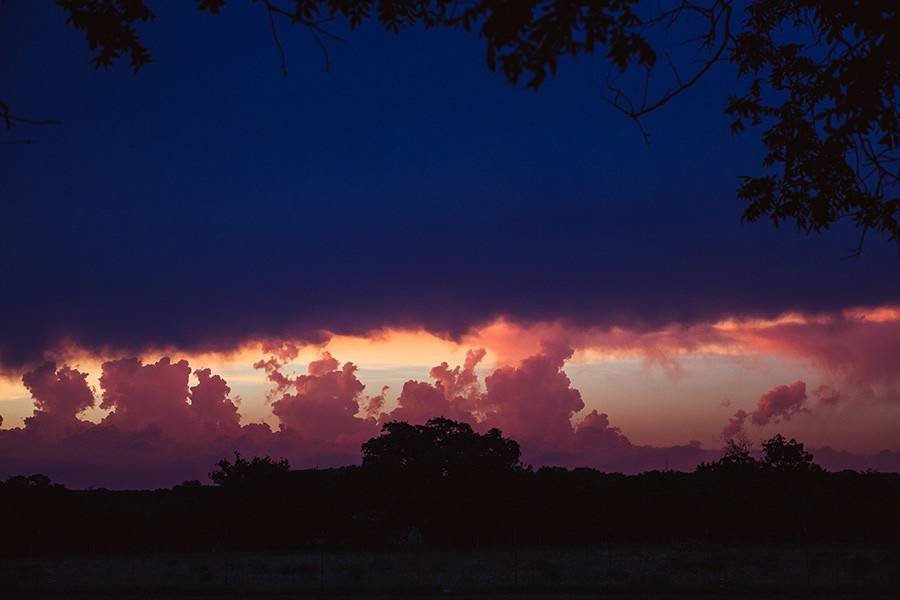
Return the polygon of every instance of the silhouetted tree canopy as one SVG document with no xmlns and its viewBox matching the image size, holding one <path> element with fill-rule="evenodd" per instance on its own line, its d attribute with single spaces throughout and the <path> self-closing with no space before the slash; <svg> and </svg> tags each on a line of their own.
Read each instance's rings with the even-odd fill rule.
<svg viewBox="0 0 900 600">
<path fill-rule="evenodd" d="M 513 470 L 519 467 L 520 449 L 517 442 L 503 437 L 499 429 L 494 428 L 482 435 L 474 431 L 470 425 L 445 418 L 433 418 L 423 425 L 413 425 L 403 422 L 386 423 L 380 436 L 371 439 L 362 445 L 363 467 L 410 473 L 424 477 L 453 477 L 460 474 L 476 471 L 494 473 Z"/>
<path fill-rule="evenodd" d="M 742 543 L 853 542 L 895 544 L 900 536 L 900 473 L 828 473 L 817 467 L 801 443 L 778 435 L 764 442 L 758 459 L 747 443 L 730 443 L 721 459 L 699 467 L 694 473 L 654 471 L 628 476 L 583 468 L 542 467 L 536 470 L 520 465 L 518 445 L 495 430 L 480 435 L 466 424 L 439 417 L 419 426 L 400 422 L 387 424 L 382 434 L 363 445 L 363 466 L 290 471 L 286 461 L 267 458 L 222 460 L 210 475 L 216 486 L 189 481 L 169 489 L 135 491 L 69 490 L 40 475 L 10 477 L 0 483 L 0 515 L 6 515 L 0 537 L 0 556 L 153 552 L 284 551 L 323 546 L 376 548 L 394 544 L 414 527 L 432 547 L 464 548 L 538 544 L 670 543 L 674 540 Z"/>
<path fill-rule="evenodd" d="M 561 57 L 603 53 L 615 72 L 635 67 L 645 74 L 634 94 L 607 77 L 608 102 L 644 129 L 640 120 L 695 85 L 717 62 L 729 62 L 737 67 L 741 83 L 724 108 L 734 119 L 731 127 L 734 134 L 758 126 L 766 151 L 761 175 L 743 177 L 736 195 L 747 203 L 744 220 L 771 219 L 774 223 L 791 222 L 805 232 L 819 232 L 844 219 L 852 220 L 861 231 L 860 247 L 867 231 L 877 231 L 900 246 L 898 179 L 900 164 L 896 93 L 900 77 L 900 23 L 895 0 L 746 0 L 681 1 L 666 8 L 648 0 L 480 0 L 462 3 L 451 0 L 251 0 L 269 21 L 284 73 L 287 68 L 278 23 L 300 25 L 318 43 L 328 61 L 329 23 L 340 18 L 352 28 L 373 20 L 395 33 L 412 26 L 457 28 L 476 33 L 485 41 L 487 65 L 511 83 L 538 89 L 556 70 Z M 153 0 L 56 0 L 71 26 L 83 31 L 94 54 L 91 62 L 100 69 L 126 57 L 135 73 L 153 60 L 140 38 L 137 26 L 154 20 Z M 685 42 L 696 46 L 703 58 L 679 69 L 660 40 L 669 30 L 685 31 Z M 8 131 L 18 124 L 38 122 L 17 116 L 0 100 L 0 114 Z M 197 9 L 215 16 L 228 8 L 224 0 L 195 0 Z"/>
<path fill-rule="evenodd" d="M 742 476 L 749 476 L 762 470 L 777 473 L 819 473 L 823 470 L 814 462 L 812 454 L 805 450 L 804 444 L 792 438 L 789 440 L 780 433 L 761 443 L 762 459 L 758 460 L 753 456 L 751 445 L 745 440 L 728 440 L 720 459 L 707 463 L 701 463 L 697 468 L 697 472 L 727 473 Z"/>
<path fill-rule="evenodd" d="M 805 450 L 804 445 L 792 438 L 788 441 L 779 433 L 772 438 L 762 443 L 763 453 L 763 466 L 768 469 L 780 472 L 791 473 L 798 473 L 821 472 L 821 468 L 813 462 L 813 455 Z"/>
<path fill-rule="evenodd" d="M 732 439 L 727 441 L 722 457 L 715 461 L 698 465 L 697 472 L 726 473 L 741 476 L 751 475 L 759 469 L 759 462 L 752 455 L 749 443 L 743 440 L 736 440 Z"/>
<path fill-rule="evenodd" d="M 265 487 L 282 480 L 290 470 L 288 461 L 284 459 L 275 461 L 269 457 L 255 457 L 249 461 L 244 458 L 236 451 L 232 462 L 224 458 L 217 463 L 217 469 L 209 474 L 210 479 L 219 486 L 237 488 L 244 488 Z"/>
</svg>

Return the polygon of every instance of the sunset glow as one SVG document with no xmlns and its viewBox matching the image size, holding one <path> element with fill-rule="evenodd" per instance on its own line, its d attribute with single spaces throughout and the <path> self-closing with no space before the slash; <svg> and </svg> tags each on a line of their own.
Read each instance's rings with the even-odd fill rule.
<svg viewBox="0 0 900 600">
<path fill-rule="evenodd" d="M 736 439 L 755 449 L 778 432 L 799 439 L 830 469 L 900 470 L 900 291 L 895 180 L 862 190 L 886 171 L 844 163 L 857 137 L 799 142 L 776 127 L 778 114 L 808 115 L 811 138 L 830 130 L 818 108 L 782 113 L 782 103 L 806 96 L 779 86 L 796 80 L 759 73 L 734 58 L 743 48 L 727 34 L 715 59 L 676 98 L 666 92 L 697 67 L 697 22 L 713 14 L 712 32 L 733 17 L 735 32 L 767 24 L 731 1 L 671 9 L 691 42 L 649 52 L 663 41 L 643 32 L 663 22 L 642 20 L 661 8 L 649 2 L 524 3 L 508 13 L 487 2 L 470 32 L 448 2 L 110 2 L 1 2 L 8 59 L 0 67 L 11 89 L 0 98 L 0 282 L 0 477 L 39 472 L 70 486 L 144 487 L 208 479 L 209 465 L 234 453 L 287 458 L 294 467 L 357 465 L 361 446 L 394 420 L 420 424 L 439 415 L 469 424 L 480 434 L 495 428 L 520 443 L 525 463 L 637 473 L 660 468 L 692 471 Z M 895 95 L 890 78 L 862 77 L 840 115 L 858 113 L 859 135 L 891 146 Z M 642 96 L 665 100 L 656 109 L 632 115 L 622 99 L 634 84 Z M 859 9 L 874 40 L 887 40 L 886 13 Z M 338 28 L 332 38 L 292 13 L 296 3 Z M 800 41 L 817 44 L 811 61 L 836 53 L 832 31 L 812 41 L 798 29 Z M 816 106 L 839 106 L 846 86 L 828 85 Z M 776 3 L 759 3 L 775 23 L 797 26 Z M 856 15 L 816 2 L 837 21 Z M 753 111 L 745 95 L 765 83 Z M 890 68 L 889 51 L 867 57 Z"/>
</svg>

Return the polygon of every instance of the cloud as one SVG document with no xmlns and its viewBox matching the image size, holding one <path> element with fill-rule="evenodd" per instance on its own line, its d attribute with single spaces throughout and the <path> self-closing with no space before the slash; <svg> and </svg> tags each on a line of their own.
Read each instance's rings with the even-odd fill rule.
<svg viewBox="0 0 900 600">
<path fill-rule="evenodd" d="M 723 429 L 721 435 L 724 440 L 736 439 L 742 437 L 744 430 L 744 426 L 746 419 L 751 415 L 741 408 L 731 417 L 726 425 Z"/>
<path fill-rule="evenodd" d="M 398 406 L 388 414 L 383 416 L 382 420 L 403 421 L 414 423 L 423 423 L 436 415 L 472 423 L 479 420 L 484 398 L 475 370 L 486 354 L 483 348 L 468 350 L 463 365 L 451 368 L 446 361 L 430 369 L 429 376 L 436 381 L 432 383 L 412 380 L 405 382 L 397 400 Z"/>
<path fill-rule="evenodd" d="M 500 319 L 471 331 L 466 338 L 467 342 L 484 346 L 503 363 L 512 364 L 539 352 L 542 342 L 568 346 L 582 353 L 581 358 L 588 360 L 641 360 L 647 368 L 659 368 L 675 380 L 685 374 L 685 359 L 701 356 L 721 357 L 726 360 L 741 361 L 751 368 L 759 358 L 767 357 L 808 365 L 843 387 L 871 396 L 880 389 L 900 389 L 900 307 L 887 306 L 867 309 L 848 309 L 825 313 L 787 312 L 767 319 L 738 314 L 718 321 L 670 323 L 658 327 L 632 326 L 583 327 L 568 321 L 517 322 L 507 319 Z M 886 398 L 900 398 L 896 393 L 881 393 Z"/>
<path fill-rule="evenodd" d="M 831 471 L 853 470 L 862 471 L 870 469 L 878 471 L 900 473 L 900 451 L 885 450 L 871 455 L 862 455 L 827 447 L 812 450 L 815 462 Z"/>
<path fill-rule="evenodd" d="M 596 410 L 591 410 L 579 424 L 576 430 L 576 436 L 580 447 L 594 450 L 617 451 L 630 447 L 631 443 L 618 427 L 611 426 L 608 415 L 604 413 L 600 413 Z"/>
<path fill-rule="evenodd" d="M 761 427 L 774 423 L 779 423 L 783 421 L 790 421 L 792 417 L 811 412 L 805 404 L 808 398 L 805 381 L 797 381 L 789 385 L 779 385 L 764 394 L 759 398 L 753 411 L 749 413 L 741 408 L 735 412 L 721 432 L 722 438 L 726 440 L 743 437 L 745 424 L 748 417 L 754 426 Z M 824 386 L 819 388 L 817 392 L 822 389 L 831 389 Z M 837 401 L 832 398 L 826 398 L 830 402 Z"/>
<path fill-rule="evenodd" d="M 188 404 L 190 367 L 185 359 L 173 363 L 167 356 L 154 363 L 146 365 L 134 357 L 103 362 L 100 383 L 102 392 L 100 408 L 112 411 L 104 418 L 104 423 L 123 431 L 139 431 L 152 427 L 157 427 L 178 438 L 191 437 L 195 432 L 193 426 L 196 422 Z"/>
<path fill-rule="evenodd" d="M 94 405 L 94 395 L 87 382 L 87 373 L 83 373 L 66 366 L 57 369 L 55 364 L 48 362 L 35 369 L 24 374 L 22 378 L 23 383 L 34 399 L 35 412 L 46 418 L 68 423 L 74 422 L 78 414 Z"/>
<path fill-rule="evenodd" d="M 441 416 L 449 418 L 460 418 L 458 412 L 455 407 L 451 406 L 451 401 L 445 395 L 443 390 L 431 383 L 411 380 L 404 383 L 400 394 L 397 400 L 398 406 L 384 417 L 384 421 L 405 421 L 411 423 L 420 424 L 435 416 Z"/>
<path fill-rule="evenodd" d="M 104 362 L 100 379 L 101 407 L 109 411 L 98 425 L 77 418 L 95 400 L 84 374 L 68 366 L 42 365 L 26 374 L 24 380 L 35 401 L 35 414 L 20 428 L 0 431 L 0 476 L 18 473 L 45 472 L 56 480 L 75 486 L 149 487 L 176 483 L 189 478 L 204 479 L 214 462 L 234 452 L 287 458 L 295 468 L 355 464 L 360 460 L 360 443 L 378 433 L 380 423 L 397 419 L 419 422 L 441 415 L 468 421 L 480 432 L 495 426 L 521 443 L 524 461 L 535 465 L 584 466 L 628 473 L 667 468 L 690 471 L 701 461 L 717 458 L 719 451 L 702 448 L 699 442 L 663 447 L 636 444 L 600 410 L 585 411 L 583 399 L 565 372 L 565 365 L 574 353 L 571 347 L 551 342 L 516 364 L 497 367 L 480 382 L 476 369 L 486 354 L 480 349 L 470 350 L 459 367 L 441 363 L 430 370 L 432 382 L 406 381 L 394 410 L 384 413 L 386 388 L 369 397 L 352 361 L 341 363 L 327 351 L 309 363 L 305 373 L 294 376 L 282 373 L 283 363 L 297 354 L 292 350 L 258 361 L 258 368 L 265 370 L 277 393 L 270 405 L 280 424 L 275 430 L 263 423 L 240 424 L 240 415 L 226 380 L 205 367 L 192 372 L 197 382 L 190 386 L 192 370 L 187 361 L 165 358 L 146 364 L 133 357 Z M 776 387 L 760 397 L 753 412 L 737 411 L 724 432 L 737 434 L 748 421 L 758 426 L 790 419 L 808 410 L 806 384 L 801 381 Z M 896 453 L 882 453 L 868 461 L 855 455 L 824 449 L 820 462 L 824 465 L 895 465 Z M 812 392 L 825 404 L 837 396 L 830 387 Z"/>
<path fill-rule="evenodd" d="M 374 420 L 346 417 L 348 399 L 355 398 L 363 386 L 355 377 L 355 367 L 348 362 L 342 369 L 334 369 L 336 362 L 327 355 L 311 366 L 308 374 L 291 380 L 294 393 L 285 393 L 272 407 L 283 415 L 283 427 L 277 431 L 262 423 L 239 424 L 240 417 L 226 381 L 208 369 L 196 370 L 197 383 L 189 387 L 191 369 L 186 360 L 172 361 L 168 356 L 147 365 L 135 357 L 104 362 L 100 379 L 101 407 L 109 411 L 99 424 L 77 419 L 78 413 L 95 402 L 84 374 L 65 366 L 58 369 L 50 363 L 26 374 L 25 381 L 35 400 L 35 413 L 21 428 L 0 431 L 0 476 L 22 473 L 44 472 L 56 480 L 77 486 L 148 487 L 170 485 L 188 479 L 204 479 L 215 461 L 237 450 L 249 455 L 285 456 L 295 467 L 336 466 L 358 462 L 360 441 L 377 432 Z"/>
<path fill-rule="evenodd" d="M 810 412 L 804 405 L 807 398 L 805 381 L 798 381 L 788 385 L 779 385 L 761 396 L 754 411 L 751 415 L 751 419 L 754 425 L 763 426 L 773 422 L 789 421 L 793 416 Z"/>
<path fill-rule="evenodd" d="M 563 370 L 564 362 L 573 355 L 572 347 L 560 346 L 545 346 L 542 352 L 524 359 L 517 367 L 500 367 L 485 379 L 486 393 L 479 407 L 489 425 L 499 427 L 512 437 L 525 440 L 560 440 L 572 434 L 571 417 L 585 407 L 580 392 L 572 387 L 570 380 Z"/>
<path fill-rule="evenodd" d="M 239 428 L 240 416 L 236 405 L 229 398 L 230 388 L 221 376 L 212 374 L 210 368 L 196 370 L 194 374 L 198 379 L 198 384 L 190 388 L 190 406 L 192 411 L 206 428 L 216 431 L 234 431 Z"/>
<path fill-rule="evenodd" d="M 879 384 L 900 382 L 900 314 L 894 309 L 865 313 L 853 312 L 828 316 L 824 318 L 774 324 L 766 327 L 745 327 L 739 332 L 747 346 L 754 348 L 757 352 L 801 358 L 828 373 L 843 378 L 851 385 L 869 387 Z"/>
<path fill-rule="evenodd" d="M 295 431 L 306 439 L 320 441 L 353 442 L 361 443 L 378 432 L 373 419 L 359 418 L 361 395 L 366 386 L 356 377 L 357 366 L 347 361 L 343 366 L 326 351 L 321 358 L 309 363 L 306 375 L 300 375 L 294 378 L 283 378 L 277 370 L 268 373 L 279 389 L 293 389 L 294 393 L 285 393 L 272 403 L 272 412 L 279 418 L 282 428 Z"/>
<path fill-rule="evenodd" d="M 290 214 L 279 220 L 231 210 L 238 236 L 219 228 L 230 215 L 180 202 L 176 217 L 155 199 L 145 203 L 132 199 L 127 220 L 119 209 L 82 212 L 59 218 L 69 207 L 48 208 L 52 203 L 21 202 L 7 218 L 2 261 L 5 289 L 15 290 L 0 297 L 0 314 L 10 315 L 0 335 L 0 365 L 17 371 L 34 366 L 71 346 L 110 356 L 138 355 L 150 349 L 186 353 L 233 350 L 249 343 L 270 340 L 317 344 L 334 335 L 368 335 L 384 329 L 420 329 L 459 340 L 502 317 L 513 324 L 560 323 L 573 332 L 606 330 L 609 345 L 643 346 L 648 361 L 677 373 L 669 333 L 689 347 L 690 339 L 724 320 L 774 319 L 789 312 L 807 315 L 836 314 L 856 306 L 895 306 L 900 300 L 900 284 L 895 276 L 896 255 L 867 249 L 866 262 L 825 261 L 807 240 L 790 250 L 769 242 L 744 246 L 729 237 L 729 251 L 693 251 L 685 261 L 685 240 L 667 220 L 660 227 L 668 242 L 664 249 L 621 227 L 608 227 L 610 203 L 594 202 L 547 210 L 499 201 L 459 200 L 474 211 L 465 228 L 466 243 L 460 243 L 459 231 L 436 224 L 427 204 L 417 200 L 400 211 L 384 211 L 381 203 L 310 203 L 304 210 L 302 236 Z M 72 257 L 73 265 L 59 269 L 58 257 Z M 159 231 L 171 231 L 166 244 L 159 244 Z M 568 343 L 577 350 L 583 347 L 574 336 Z M 643 210 L 639 216 L 643 230 L 648 222 Z M 551 241 L 538 232 L 558 232 Z M 85 237 L 85 228 L 100 227 Z M 71 227 L 48 226 L 66 221 Z"/>
<path fill-rule="evenodd" d="M 845 399 L 840 392 L 827 384 L 822 384 L 815 389 L 813 393 L 821 405 L 828 406 L 832 406 L 841 402 Z"/>
<path fill-rule="evenodd" d="M 429 375 L 436 380 L 436 387 L 441 390 L 445 398 L 454 403 L 459 414 L 472 413 L 476 410 L 476 405 L 481 394 L 480 387 L 475 370 L 479 363 L 484 359 L 486 352 L 485 348 L 468 349 L 463 365 L 450 369 L 448 363 L 444 362 L 430 370 Z"/>
<path fill-rule="evenodd" d="M 382 412 L 386 401 L 386 395 L 390 388 L 385 385 L 382 388 L 379 394 L 369 397 L 364 406 L 362 411 L 366 418 L 376 420 L 378 419 Z"/>
</svg>

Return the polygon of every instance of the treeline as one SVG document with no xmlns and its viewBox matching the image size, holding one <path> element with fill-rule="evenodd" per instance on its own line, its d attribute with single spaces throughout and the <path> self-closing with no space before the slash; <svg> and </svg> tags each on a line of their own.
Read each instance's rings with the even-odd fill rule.
<svg viewBox="0 0 900 600">
<path fill-rule="evenodd" d="M 147 491 L 69 490 L 40 475 L 11 477 L 0 484 L 0 552 L 9 555 L 248 551 L 287 551 L 312 548 L 375 548 L 401 544 L 466 548 L 516 545 L 686 541 L 744 543 L 852 542 L 895 543 L 900 539 L 900 474 L 822 471 L 801 443 L 778 436 L 764 443 L 758 458 L 746 446 L 731 442 L 720 460 L 699 466 L 694 473 L 654 471 L 632 476 L 599 472 L 593 469 L 531 468 L 521 464 L 518 444 L 494 430 L 480 435 L 463 423 L 436 418 L 425 425 L 387 424 L 382 435 L 363 445 L 363 465 L 335 469 L 291 471 L 286 461 L 238 456 L 222 460 L 210 475 L 213 486 L 191 481 L 170 489 Z"/>
</svg>

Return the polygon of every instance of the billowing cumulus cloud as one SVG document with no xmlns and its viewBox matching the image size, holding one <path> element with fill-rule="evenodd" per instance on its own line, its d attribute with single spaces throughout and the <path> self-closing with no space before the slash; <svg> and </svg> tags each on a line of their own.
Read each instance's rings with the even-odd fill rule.
<svg viewBox="0 0 900 600">
<path fill-rule="evenodd" d="M 451 404 L 451 400 L 446 397 L 442 389 L 428 382 L 410 380 L 404 383 L 400 394 L 397 400 L 398 406 L 388 414 L 389 420 L 398 421 L 404 421 L 412 423 L 423 423 L 433 416 L 443 416 L 449 418 L 459 417 L 456 407 Z"/>
<path fill-rule="evenodd" d="M 754 426 L 760 427 L 785 421 L 789 421 L 798 415 L 811 413 L 807 404 L 808 396 L 805 382 L 797 381 L 788 385 L 779 385 L 764 394 L 759 398 L 753 411 L 749 413 L 742 409 L 736 411 L 723 429 L 722 436 L 725 440 L 741 437 L 744 432 L 744 426 L 748 418 Z M 828 396 L 822 400 L 831 403 L 838 401 L 835 397 Z M 830 390 L 826 385 L 816 390 L 820 394 L 822 389 Z"/>
<path fill-rule="evenodd" d="M 386 402 L 386 396 L 389 390 L 389 386 L 383 386 L 379 394 L 369 397 L 365 403 L 362 412 L 366 418 L 375 420 L 382 412 Z"/>
<path fill-rule="evenodd" d="M 231 390 L 223 378 L 218 375 L 213 375 L 210 368 L 195 370 L 198 383 L 190 388 L 190 406 L 192 411 L 203 425 L 208 429 L 232 432 L 239 428 L 240 416 L 237 407 L 229 397 Z"/>
<path fill-rule="evenodd" d="M 279 418 L 282 428 L 295 431 L 306 439 L 320 441 L 354 442 L 360 443 L 378 432 L 373 421 L 359 418 L 361 395 L 366 386 L 356 377 L 357 366 L 349 362 L 340 365 L 328 352 L 324 352 L 320 359 L 310 362 L 306 374 L 284 379 L 277 370 L 270 373 L 278 388 L 292 389 L 293 393 L 287 392 L 272 403 L 272 412 Z"/>
<path fill-rule="evenodd" d="M 69 485 L 109 485 L 119 487 L 170 485 L 189 478 L 203 479 L 214 462 L 236 450 L 248 455 L 287 457 L 296 468 L 357 463 L 361 443 L 378 432 L 379 425 L 391 420 L 419 422 L 441 415 L 470 422 L 481 432 L 495 426 L 520 442 L 525 462 L 536 465 L 586 466 L 629 473 L 653 469 L 691 469 L 701 461 L 715 458 L 717 451 L 702 448 L 699 442 L 663 447 L 635 444 L 603 411 L 585 411 L 584 401 L 564 370 L 573 348 L 551 342 L 516 364 L 497 367 L 480 382 L 476 369 L 485 356 L 484 350 L 469 350 L 462 365 L 439 364 L 430 371 L 431 381 L 406 381 L 392 410 L 385 413 L 387 388 L 369 396 L 353 362 L 342 363 L 326 351 L 309 363 L 304 374 L 283 374 L 284 363 L 297 355 L 296 350 L 272 354 L 256 364 L 267 373 L 274 391 L 270 409 L 280 425 L 274 429 L 263 423 L 242 423 L 228 383 L 209 369 L 192 370 L 187 361 L 165 358 L 146 364 L 134 357 L 104 362 L 100 379 L 100 407 L 109 413 L 97 424 L 79 419 L 79 414 L 95 402 L 85 374 L 70 367 L 46 364 L 26 373 L 23 379 L 34 399 L 35 411 L 22 427 L 0 431 L 0 476 L 16 473 L 44 472 Z M 779 386 L 761 396 L 752 412 L 739 411 L 728 424 L 734 434 L 748 421 L 759 426 L 793 418 L 809 409 L 805 382 Z M 894 465 L 895 453 L 880 454 L 869 464 L 854 455 L 825 449 L 823 465 Z M 831 402 L 832 388 L 813 392 L 821 403 Z"/>
<path fill-rule="evenodd" d="M 429 375 L 437 381 L 437 386 L 442 388 L 447 396 L 465 395 L 473 389 L 477 390 L 478 384 L 475 368 L 483 359 L 487 352 L 483 347 L 476 349 L 469 349 L 466 354 L 464 365 L 451 368 L 445 361 L 430 370 Z"/>
<path fill-rule="evenodd" d="M 480 420 L 480 407 L 484 397 L 475 370 L 486 354 L 485 348 L 467 350 L 464 365 L 451 368 L 446 361 L 430 369 L 429 374 L 435 383 L 410 380 L 404 383 L 397 401 L 398 406 L 381 420 L 397 420 L 415 423 L 422 423 L 435 416 L 439 416 L 472 422 Z"/>
<path fill-rule="evenodd" d="M 698 441 L 692 441 L 684 445 L 665 447 L 633 444 L 619 428 L 611 425 L 608 415 L 592 410 L 578 425 L 572 442 L 561 457 L 561 463 L 570 466 L 588 466 L 598 468 L 606 471 L 632 473 L 653 470 L 692 470 L 700 462 L 717 456 L 718 452 L 703 449 Z"/>
<path fill-rule="evenodd" d="M 205 479 L 207 471 L 219 459 L 237 450 L 249 455 L 264 454 L 288 457 L 297 467 L 320 465 L 329 467 L 358 461 L 360 441 L 377 431 L 373 419 L 355 419 L 347 404 L 364 387 L 355 378 L 353 365 L 347 364 L 341 369 L 327 356 L 310 367 L 310 374 L 290 380 L 294 393 L 285 393 L 272 407 L 283 415 L 282 428 L 278 432 L 261 423 L 240 424 L 240 417 L 226 381 L 206 368 L 194 372 L 197 384 L 190 386 L 191 369 L 186 361 L 163 358 L 147 365 L 135 357 L 104 362 L 100 379 L 101 408 L 109 411 L 99 424 L 78 419 L 79 412 L 95 403 L 84 372 L 48 364 L 28 373 L 22 378 L 34 397 L 35 411 L 23 427 L 0 431 L 0 476 L 20 473 L 45 472 L 55 479 L 73 485 L 109 485 L 119 487 L 143 487 L 173 484 L 188 478 Z"/>
<path fill-rule="evenodd" d="M 94 405 L 95 400 L 92 392 L 86 380 L 87 374 L 65 366 L 59 369 L 52 363 L 46 363 L 41 366 L 24 374 L 21 380 L 34 399 L 35 414 L 43 418 L 50 419 L 63 423 L 71 423 L 75 421 L 78 414 Z"/>
<path fill-rule="evenodd" d="M 499 367 L 487 376 L 482 387 L 473 369 L 483 356 L 481 351 L 468 351 L 464 366 L 451 369 L 445 362 L 430 371 L 435 383 L 410 381 L 405 384 L 396 409 L 382 418 L 423 422 L 434 415 L 447 415 L 473 423 L 481 432 L 495 426 L 521 443 L 524 462 L 537 465 L 588 466 L 630 473 L 660 468 L 691 469 L 698 463 L 716 455 L 716 451 L 702 449 L 697 442 L 671 447 L 635 446 L 619 428 L 611 424 L 607 414 L 592 410 L 579 419 L 585 406 L 581 395 L 564 371 L 565 362 L 574 354 L 572 348 L 555 342 L 548 342 L 535 354 L 526 357 L 516 364 Z"/>
<path fill-rule="evenodd" d="M 596 410 L 591 410 L 579 424 L 576 431 L 580 444 L 586 447 L 591 447 L 599 449 L 616 449 L 630 446 L 630 443 L 618 427 L 611 426 L 608 415 L 604 413 L 600 413 Z"/>
<path fill-rule="evenodd" d="M 102 390 L 100 408 L 112 411 L 103 419 L 105 423 L 123 431 L 139 431 L 152 427 L 156 427 L 180 438 L 189 437 L 194 433 L 191 426 L 196 423 L 188 405 L 190 367 L 185 359 L 173 363 L 167 356 L 154 363 L 145 365 L 135 357 L 104 362 L 100 382 Z"/>
<path fill-rule="evenodd" d="M 534 440 L 546 440 L 549 444 L 572 433 L 571 417 L 585 407 L 580 392 L 571 386 L 571 382 L 563 370 L 564 362 L 572 356 L 573 349 L 563 346 L 546 346 L 542 353 L 524 359 L 518 367 L 500 367 L 485 379 L 487 394 L 482 404 L 486 422 L 499 427 L 515 438 Z"/>
<path fill-rule="evenodd" d="M 759 427 L 773 422 L 777 423 L 783 420 L 789 420 L 794 416 L 808 411 L 803 404 L 807 398 L 805 381 L 798 381 L 788 385 L 780 385 L 761 396 L 751 416 L 752 422 Z"/>
</svg>

